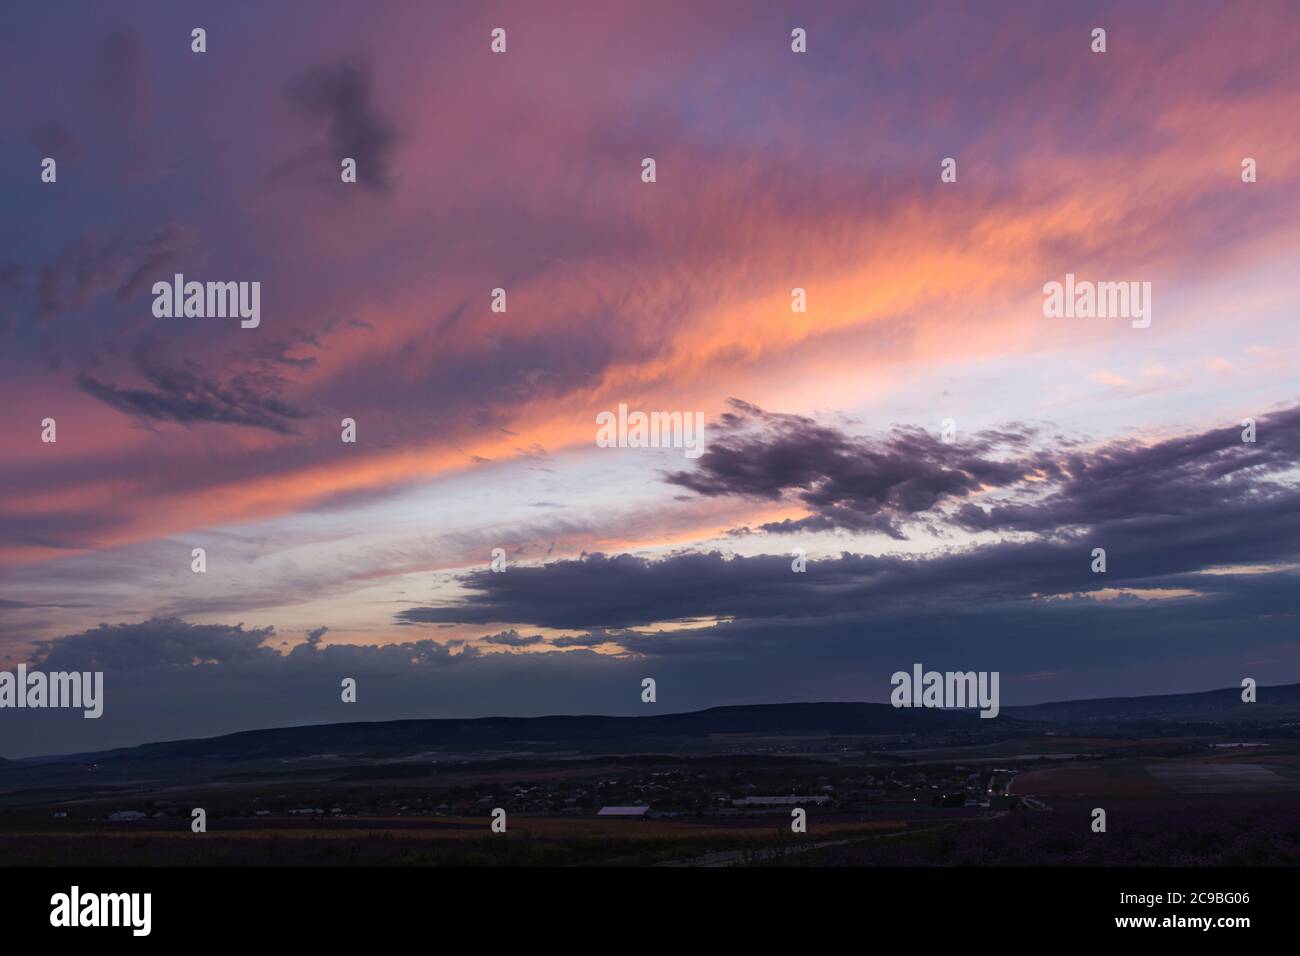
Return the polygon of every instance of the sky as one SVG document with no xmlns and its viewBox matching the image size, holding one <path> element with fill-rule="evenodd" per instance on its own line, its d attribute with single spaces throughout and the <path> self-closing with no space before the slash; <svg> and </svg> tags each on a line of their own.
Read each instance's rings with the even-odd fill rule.
<svg viewBox="0 0 1300 956">
<path fill-rule="evenodd" d="M 69 752 L 288 724 L 421 717 L 677 711 L 739 703 L 888 699 L 895 670 L 999 670 L 1003 706 L 1086 697 L 1169 693 L 1299 681 L 1300 395 L 1294 358 L 1300 219 L 1300 15 L 1291 3 L 437 2 L 122 4 L 7 5 L 0 25 L 0 669 L 104 671 L 105 713 L 0 710 L 0 756 Z M 196 281 L 260 282 L 260 320 L 155 316 L 153 285 L 177 274 Z M 597 416 L 620 408 L 703 415 L 704 452 L 598 444 Z M 1045 283 L 1085 280 L 1150 283 L 1151 321 L 1044 314 Z M 641 702 L 642 678 L 656 679 L 656 703 Z M 356 160 L 357 182 L 342 182 L 341 159 Z M 357 680 L 356 702 L 341 701 L 342 679 Z"/>
</svg>

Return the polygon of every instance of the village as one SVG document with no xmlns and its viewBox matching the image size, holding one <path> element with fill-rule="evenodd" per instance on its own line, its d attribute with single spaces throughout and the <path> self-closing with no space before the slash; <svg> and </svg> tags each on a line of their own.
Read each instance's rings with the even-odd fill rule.
<svg viewBox="0 0 1300 956">
<path fill-rule="evenodd" d="M 1019 801 L 1005 793 L 1014 770 L 907 765 L 894 768 L 828 768 L 822 773 L 791 773 L 749 768 L 667 769 L 580 778 L 558 773 L 549 779 L 515 779 L 488 786 L 455 786 L 346 788 L 333 784 L 319 789 L 297 786 L 278 793 L 244 791 L 240 798 L 209 798 L 204 805 L 215 819 L 284 818 L 305 820 L 410 817 L 483 817 L 485 827 L 493 809 L 503 807 L 512 815 L 579 817 L 583 816 L 736 820 L 788 815 L 793 807 L 823 816 L 884 817 L 949 815 L 953 810 L 973 812 L 1007 809 Z M 112 824 L 189 818 L 190 806 L 170 800 L 116 805 L 97 818 Z M 69 819 L 68 808 L 53 811 L 57 819 Z M 72 818 L 89 819 L 83 812 L 73 808 Z"/>
</svg>

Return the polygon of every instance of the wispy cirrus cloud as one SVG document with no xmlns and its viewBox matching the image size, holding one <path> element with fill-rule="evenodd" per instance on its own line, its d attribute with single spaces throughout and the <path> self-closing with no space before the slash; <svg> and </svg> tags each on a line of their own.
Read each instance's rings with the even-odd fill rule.
<svg viewBox="0 0 1300 956">
<path fill-rule="evenodd" d="M 286 96 L 304 122 L 324 125 L 325 145 L 309 148 L 279 168 L 277 175 L 282 182 L 293 176 L 310 181 L 326 182 L 338 178 L 340 161 L 346 157 L 356 161 L 359 172 L 357 185 L 385 195 L 391 191 L 392 158 L 397 140 L 395 127 L 382 113 L 373 91 L 372 66 L 366 58 L 358 57 L 318 64 L 301 73 L 288 84 Z"/>
<path fill-rule="evenodd" d="M 85 373 L 78 376 L 77 383 L 86 393 L 114 408 L 139 419 L 173 422 L 184 425 L 215 423 L 257 428 L 285 435 L 297 434 L 295 421 L 307 418 L 310 412 L 283 399 L 284 383 L 274 368 L 275 362 L 257 362 L 236 371 L 224 380 L 214 377 L 197 361 L 190 358 L 179 364 L 169 365 L 154 351 L 142 346 L 135 354 L 137 367 L 147 383 L 145 387 L 118 386 Z"/>
</svg>

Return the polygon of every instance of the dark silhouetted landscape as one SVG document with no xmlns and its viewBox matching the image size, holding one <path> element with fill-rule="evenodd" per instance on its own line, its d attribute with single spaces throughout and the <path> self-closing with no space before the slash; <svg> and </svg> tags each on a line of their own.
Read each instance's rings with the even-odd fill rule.
<svg viewBox="0 0 1300 956">
<path fill-rule="evenodd" d="M 335 864 L 386 865 L 620 864 L 701 865 L 1272 865 L 1300 863 L 1300 685 L 1259 688 L 1259 703 L 1243 704 L 1239 691 L 1066 702 L 1004 709 L 998 720 L 982 720 L 975 711 L 904 710 L 881 704 L 827 703 L 756 705 L 647 717 L 564 716 L 352 723 L 271 729 L 91 753 L 6 761 L 0 766 L 0 847 L 6 860 L 38 865 Z M 1107 834 L 1089 831 L 1093 808 L 1108 812 Z M 791 833 L 792 809 L 807 811 L 807 833 Z M 499 807 L 508 815 L 506 833 L 491 832 L 491 813 Z M 191 833 L 193 809 L 206 812 L 207 833 Z"/>
</svg>

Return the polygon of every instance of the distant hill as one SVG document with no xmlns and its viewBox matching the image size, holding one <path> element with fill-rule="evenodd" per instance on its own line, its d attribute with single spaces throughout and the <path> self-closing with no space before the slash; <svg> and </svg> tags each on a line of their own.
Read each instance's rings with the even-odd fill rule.
<svg viewBox="0 0 1300 956">
<path fill-rule="evenodd" d="M 743 733 L 860 735 L 992 730 L 994 722 L 1006 730 L 1007 717 L 994 721 L 981 719 L 976 711 L 905 710 L 874 703 L 797 703 L 722 707 L 687 713 L 634 717 L 593 716 L 551 716 L 527 718 L 430 719 L 315 725 L 242 732 L 213 738 L 172 741 L 102 752 L 38 758 L 26 762 L 51 762 L 174 759 L 245 759 L 282 758 L 326 753 L 380 756 L 423 749 L 463 751 L 517 747 L 537 750 L 585 743 L 619 745 Z"/>
<path fill-rule="evenodd" d="M 1300 684 L 1258 688 L 1258 703 L 1244 705 L 1236 688 L 1189 694 L 1072 701 L 1003 708 L 995 720 L 985 720 L 974 710 L 902 709 L 875 703 L 799 703 L 717 707 L 694 712 L 632 717 L 586 715 L 521 718 L 431 719 L 329 724 L 256 730 L 210 738 L 154 743 L 108 751 L 4 761 L 10 769 L 36 764 L 168 760 L 242 760 L 277 759 L 327 754 L 385 758 L 424 751 L 470 752 L 488 750 L 544 751 L 551 749 L 621 752 L 673 751 L 677 743 L 728 734 L 855 736 L 921 734 L 1015 735 L 1113 726 L 1162 725 L 1168 733 L 1178 724 L 1196 725 L 1199 733 L 1218 725 L 1283 724 L 1300 719 Z"/>
<path fill-rule="evenodd" d="M 1111 698 L 1057 702 L 1028 706 L 1004 707 L 1001 712 L 1023 720 L 1059 723 L 1101 723 L 1166 721 L 1189 722 L 1237 722 L 1273 721 L 1290 717 L 1300 719 L 1300 684 L 1257 687 L 1257 703 L 1247 704 L 1241 700 L 1241 688 L 1235 688 L 1187 694 Z"/>
</svg>

